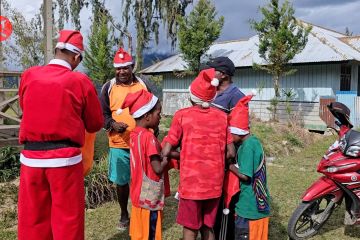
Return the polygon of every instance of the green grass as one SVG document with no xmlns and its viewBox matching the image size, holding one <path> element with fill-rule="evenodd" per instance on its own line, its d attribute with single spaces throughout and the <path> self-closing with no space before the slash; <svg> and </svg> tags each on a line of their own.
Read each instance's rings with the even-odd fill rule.
<svg viewBox="0 0 360 240">
<path fill-rule="evenodd" d="M 334 137 L 326 137 L 304 133 L 306 135 L 302 135 L 294 131 L 289 131 L 289 129 L 279 130 L 278 127 L 272 125 L 254 124 L 253 129 L 255 133 L 261 140 L 264 144 L 267 151 L 276 157 L 275 161 L 268 164 L 268 179 L 270 191 L 272 198 L 269 240 L 287 240 L 287 225 L 289 218 L 300 202 L 301 194 L 321 175 L 316 172 L 316 167 L 322 156 L 329 145 L 334 141 Z M 90 209 L 86 211 L 86 240 L 92 240 L 109 239 L 113 240 L 118 239 L 128 239 L 128 232 L 121 233 L 116 230 L 116 226 L 119 219 L 119 205 L 115 202 L 108 202 L 95 209 Z M 334 213 L 318 235 L 313 238 L 315 240 L 351 240 L 360 239 L 360 226 L 351 226 L 345 227 L 343 224 L 343 208 L 338 208 Z M 182 230 L 175 222 L 177 207 L 177 202 L 173 197 L 178 185 L 178 173 L 174 170 L 170 172 L 171 181 L 172 196 L 167 199 L 164 211 L 163 234 L 163 240 L 180 239 Z M 5 222 L 3 216 L 0 216 L 0 239 L 9 240 L 16 239 L 16 220 L 11 211 L 7 213 L 7 219 Z M 0 195 L 6 192 L 0 190 Z M 284 141 L 289 142 L 284 145 Z M 285 147 L 289 150 L 281 149 Z"/>
</svg>

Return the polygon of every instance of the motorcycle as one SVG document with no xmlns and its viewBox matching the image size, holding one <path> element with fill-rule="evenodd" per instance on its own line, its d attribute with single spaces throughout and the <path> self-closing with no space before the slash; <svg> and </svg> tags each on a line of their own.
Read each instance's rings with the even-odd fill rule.
<svg viewBox="0 0 360 240">
<path fill-rule="evenodd" d="M 292 215 L 288 224 L 288 234 L 290 239 L 297 240 L 307 239 L 317 234 L 321 228 L 329 218 L 335 209 L 341 205 L 345 200 L 345 217 L 344 224 L 349 225 L 360 224 L 360 132 L 353 130 L 353 126 L 349 120 L 350 110 L 343 104 L 338 102 L 334 102 L 327 106 L 333 116 L 337 119 L 335 123 L 339 128 L 337 130 L 339 137 L 337 141 L 328 149 L 318 165 L 317 172 L 324 174 L 306 190 L 302 197 L 302 201 Z"/>
</svg>

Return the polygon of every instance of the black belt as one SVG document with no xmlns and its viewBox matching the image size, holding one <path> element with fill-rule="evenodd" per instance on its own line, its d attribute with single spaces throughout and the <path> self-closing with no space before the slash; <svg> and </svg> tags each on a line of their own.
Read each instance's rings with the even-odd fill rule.
<svg viewBox="0 0 360 240">
<path fill-rule="evenodd" d="M 60 149 L 61 148 L 75 147 L 79 148 L 80 147 L 79 144 L 77 144 L 73 142 L 66 140 L 62 140 L 64 141 L 55 141 L 37 142 L 25 142 L 24 145 L 24 150 L 31 150 L 35 151 L 48 150 Z"/>
</svg>

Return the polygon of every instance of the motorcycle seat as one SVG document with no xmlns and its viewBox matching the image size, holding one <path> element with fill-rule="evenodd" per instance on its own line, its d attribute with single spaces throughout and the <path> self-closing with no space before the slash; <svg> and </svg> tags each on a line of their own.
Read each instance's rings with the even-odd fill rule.
<svg viewBox="0 0 360 240">
<path fill-rule="evenodd" d="M 346 132 L 345 140 L 346 138 L 347 147 L 354 146 L 359 146 L 360 148 L 360 132 L 355 130 L 350 130 L 347 134 Z"/>
</svg>

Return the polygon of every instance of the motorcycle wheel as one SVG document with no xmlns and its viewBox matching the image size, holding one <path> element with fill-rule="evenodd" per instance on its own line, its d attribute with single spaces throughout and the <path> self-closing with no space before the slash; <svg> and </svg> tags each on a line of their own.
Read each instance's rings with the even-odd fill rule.
<svg viewBox="0 0 360 240">
<path fill-rule="evenodd" d="M 294 212 L 289 221 L 288 228 L 288 234 L 291 240 L 301 240 L 309 238 L 317 234 L 318 232 L 331 215 L 337 204 L 330 200 L 334 197 L 331 195 L 326 195 L 324 196 L 309 202 L 302 202 Z"/>
</svg>

